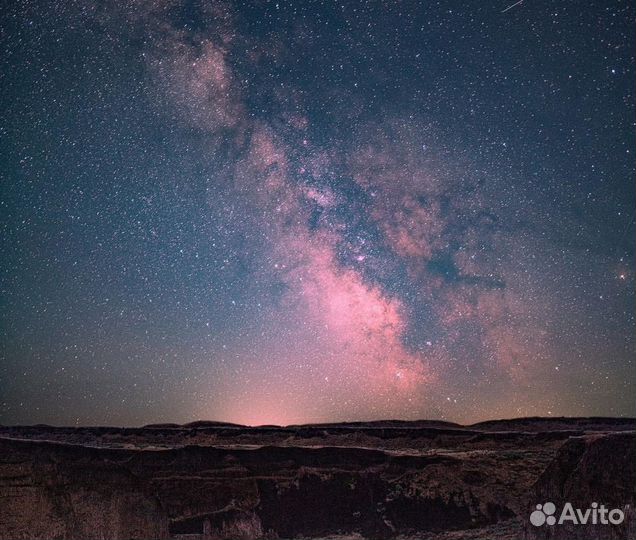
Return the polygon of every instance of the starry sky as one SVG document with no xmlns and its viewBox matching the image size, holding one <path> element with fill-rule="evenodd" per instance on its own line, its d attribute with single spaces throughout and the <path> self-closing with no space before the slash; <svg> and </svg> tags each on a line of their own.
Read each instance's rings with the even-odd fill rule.
<svg viewBox="0 0 636 540">
<path fill-rule="evenodd" d="M 514 1 L 277 1 L 159 0 L 22 2 L 12 2 L 0 17 L 1 293 L 0 422 L 127 425 L 207 419 L 257 425 L 399 418 L 432 418 L 460 422 L 533 415 L 636 415 L 634 299 L 635 166 L 634 93 L 635 5 L 627 0 L 526 0 L 507 9 Z"/>
</svg>

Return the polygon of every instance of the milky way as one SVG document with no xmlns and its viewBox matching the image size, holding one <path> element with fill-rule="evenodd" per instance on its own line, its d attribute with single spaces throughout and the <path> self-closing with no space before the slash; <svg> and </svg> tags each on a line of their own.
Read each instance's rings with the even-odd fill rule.
<svg viewBox="0 0 636 540">
<path fill-rule="evenodd" d="M 316 422 L 389 418 L 440 418 L 462 422 L 530 415 L 634 415 L 634 280 L 634 8 L 627 2 L 535 1 L 504 12 L 504 3 L 458 3 L 194 2 L 140 1 L 105 3 L 17 3 L 3 15 L 2 188 L 3 225 L 1 421 L 5 423 L 123 424 L 210 419 L 251 424 Z"/>
</svg>

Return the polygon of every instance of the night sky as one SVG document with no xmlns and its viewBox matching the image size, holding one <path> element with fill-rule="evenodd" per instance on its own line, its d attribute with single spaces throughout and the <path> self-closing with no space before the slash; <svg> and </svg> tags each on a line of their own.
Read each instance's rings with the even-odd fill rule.
<svg viewBox="0 0 636 540">
<path fill-rule="evenodd" d="M 1 228 L 0 423 L 126 424 L 207 419 L 252 424 L 282 424 L 392 418 L 436 418 L 460 422 L 533 415 L 636 415 L 634 289 L 635 129 L 635 6 L 631 1 L 526 0 L 506 10 L 515 0 L 427 2 L 203 1 L 139 0 L 13 2 L 1 10 L 0 224 Z"/>
</svg>

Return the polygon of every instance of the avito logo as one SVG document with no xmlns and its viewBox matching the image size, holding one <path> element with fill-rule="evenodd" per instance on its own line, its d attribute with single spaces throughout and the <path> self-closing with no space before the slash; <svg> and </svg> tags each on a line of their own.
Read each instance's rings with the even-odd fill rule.
<svg viewBox="0 0 636 540">
<path fill-rule="evenodd" d="M 574 508 L 570 502 L 566 502 L 557 520 L 556 515 L 556 505 L 550 501 L 545 503 L 536 505 L 536 509 L 530 514 L 530 521 L 533 525 L 538 527 L 546 524 L 550 526 L 558 524 L 570 523 L 576 525 L 595 524 L 604 525 L 620 525 L 624 520 L 624 512 L 619 508 L 610 509 L 593 501 L 590 508 L 584 509 Z"/>
</svg>

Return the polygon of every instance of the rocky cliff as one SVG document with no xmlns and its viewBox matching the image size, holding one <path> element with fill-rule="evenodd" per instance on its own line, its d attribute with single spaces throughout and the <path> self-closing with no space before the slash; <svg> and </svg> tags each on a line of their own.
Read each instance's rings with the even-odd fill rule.
<svg viewBox="0 0 636 540">
<path fill-rule="evenodd" d="M 528 526 L 528 517 L 536 501 L 601 501 L 633 508 L 636 475 L 633 458 L 634 432 L 587 431 L 579 422 L 572 430 L 536 431 L 487 431 L 459 426 L 303 426 L 263 430 L 233 426 L 154 426 L 131 431 L 112 428 L 0 428 L 0 539 L 197 539 L 230 538 L 234 539 L 319 537 L 354 534 L 366 538 L 410 537 L 443 539 L 478 538 L 485 533 L 490 538 L 550 538 L 555 528 Z M 612 528 L 612 538 L 630 538 L 635 518 L 630 513 L 624 526 Z"/>
</svg>

